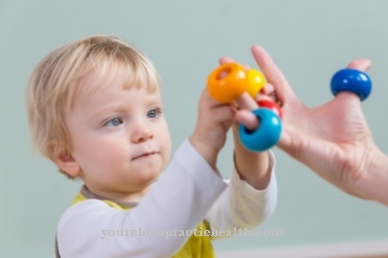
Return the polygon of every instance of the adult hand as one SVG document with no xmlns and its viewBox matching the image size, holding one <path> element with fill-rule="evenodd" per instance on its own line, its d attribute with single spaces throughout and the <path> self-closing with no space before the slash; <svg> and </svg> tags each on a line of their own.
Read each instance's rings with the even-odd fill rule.
<svg viewBox="0 0 388 258">
<path fill-rule="evenodd" d="M 250 49 L 256 61 L 268 81 L 267 90 L 271 91 L 266 94 L 275 96 L 276 101 L 281 105 L 283 114 L 283 131 L 278 146 L 292 157 L 306 165 L 323 178 L 348 193 L 363 198 L 377 200 L 388 205 L 388 194 L 383 186 L 380 188 L 374 183 L 378 183 L 377 178 L 381 182 L 388 182 L 388 165 L 387 158 L 375 145 L 371 133 L 361 109 L 360 98 L 351 92 L 341 92 L 336 97 L 320 106 L 309 108 L 298 99 L 291 87 L 282 73 L 265 50 L 259 46 L 255 46 Z M 360 59 L 350 63 L 347 67 L 364 71 L 368 70 L 372 64 L 370 60 Z M 226 57 L 220 60 L 232 60 Z M 245 121 L 249 120 L 245 114 Z"/>
</svg>

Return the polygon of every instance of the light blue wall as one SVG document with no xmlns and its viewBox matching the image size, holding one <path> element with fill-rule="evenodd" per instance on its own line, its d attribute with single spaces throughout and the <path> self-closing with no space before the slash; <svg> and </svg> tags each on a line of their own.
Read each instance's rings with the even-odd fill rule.
<svg viewBox="0 0 388 258">
<path fill-rule="evenodd" d="M 31 71 L 38 61 L 52 49 L 70 41 L 93 34 L 114 34 L 136 45 L 151 58 L 161 75 L 164 86 L 163 93 L 166 104 L 166 112 L 172 135 L 174 148 L 192 132 L 196 118 L 198 95 L 204 87 L 207 76 L 217 65 L 218 58 L 223 55 L 230 55 L 238 61 L 256 67 L 248 49 L 254 44 L 260 44 L 268 50 L 285 74 L 300 98 L 310 107 L 332 99 L 328 84 L 333 73 L 355 58 L 367 57 L 373 60 L 374 66 L 370 73 L 374 83 L 374 92 L 363 105 L 364 110 L 378 146 L 388 154 L 387 122 L 388 40 L 388 1 L 378 0 L 307 1 L 297 0 L 290 1 L 230 0 L 165 1 L 83 0 L 52 1 L 0 0 L 0 257 L 53 257 L 53 243 L 56 223 L 81 185 L 63 178 L 49 161 L 34 153 L 29 139 L 24 102 L 25 85 Z M 278 163 L 277 174 L 279 185 L 279 197 L 277 210 L 272 218 L 261 226 L 260 230 L 282 230 L 283 237 L 242 237 L 215 242 L 217 250 L 279 247 L 388 238 L 388 208 L 372 202 L 363 201 L 346 195 L 322 180 L 303 166 L 275 149 Z M 230 167 L 231 145 L 229 141 L 220 159 L 220 167 L 226 178 Z"/>
</svg>

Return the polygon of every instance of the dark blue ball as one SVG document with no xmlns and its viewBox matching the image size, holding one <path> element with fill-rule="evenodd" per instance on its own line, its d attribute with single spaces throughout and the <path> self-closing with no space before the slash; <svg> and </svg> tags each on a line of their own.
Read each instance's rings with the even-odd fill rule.
<svg viewBox="0 0 388 258">
<path fill-rule="evenodd" d="M 343 91 L 353 92 L 359 96 L 361 101 L 367 98 L 371 92 L 372 88 L 372 83 L 370 77 L 365 73 L 359 70 L 346 68 L 338 71 L 332 78 L 331 83 L 331 90 L 334 96 Z"/>
</svg>

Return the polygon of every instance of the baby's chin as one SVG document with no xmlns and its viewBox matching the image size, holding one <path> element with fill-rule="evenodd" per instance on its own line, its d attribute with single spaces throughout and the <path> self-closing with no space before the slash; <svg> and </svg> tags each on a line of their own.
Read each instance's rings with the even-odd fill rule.
<svg viewBox="0 0 388 258">
<path fill-rule="evenodd" d="M 149 186 L 156 181 L 162 172 L 164 166 L 160 165 L 158 166 L 154 166 L 145 168 L 140 172 L 133 177 L 132 176 L 132 181 L 129 183 L 132 185 L 139 186 L 139 188 L 145 188 Z"/>
</svg>

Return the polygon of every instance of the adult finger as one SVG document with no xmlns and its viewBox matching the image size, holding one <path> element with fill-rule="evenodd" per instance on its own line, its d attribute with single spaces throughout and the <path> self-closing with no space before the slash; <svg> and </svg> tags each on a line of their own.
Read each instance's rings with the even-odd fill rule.
<svg viewBox="0 0 388 258">
<path fill-rule="evenodd" d="M 372 66 L 372 64 L 371 60 L 367 59 L 356 59 L 358 60 L 354 60 L 348 64 L 347 68 L 360 70 L 361 71 L 365 71 L 369 70 Z M 340 92 L 335 98 L 333 101 L 335 102 L 339 101 L 343 102 L 347 100 L 350 100 L 361 109 L 361 105 L 360 101 L 359 96 L 353 93 L 344 91 L 345 92 Z"/>
<path fill-rule="evenodd" d="M 287 98 L 295 96 L 292 89 L 289 85 L 287 81 L 282 73 L 270 56 L 262 47 L 258 46 L 253 46 L 251 49 L 254 58 L 260 68 L 264 74 L 268 82 L 273 85 L 276 91 L 277 96 L 283 104 Z"/>
<path fill-rule="evenodd" d="M 355 69 L 363 71 L 367 71 L 368 70 L 372 67 L 372 63 L 371 60 L 367 59 L 356 59 L 358 60 L 354 60 L 348 64 L 347 68 Z"/>
</svg>

